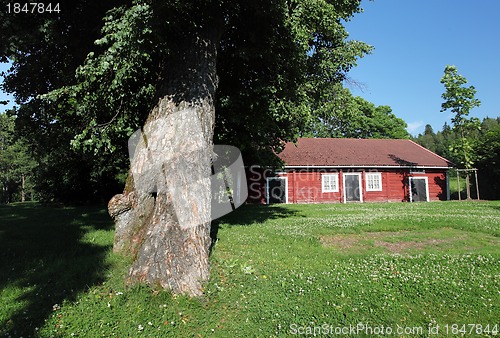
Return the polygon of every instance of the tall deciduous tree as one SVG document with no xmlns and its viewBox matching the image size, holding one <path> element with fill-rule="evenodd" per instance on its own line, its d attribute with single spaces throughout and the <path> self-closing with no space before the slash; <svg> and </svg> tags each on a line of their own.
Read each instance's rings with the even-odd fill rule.
<svg viewBox="0 0 500 338">
<path fill-rule="evenodd" d="M 445 91 L 442 95 L 443 100 L 441 112 L 449 110 L 455 115 L 452 118 L 453 128 L 460 134 L 460 138 L 459 142 L 453 145 L 452 151 L 456 153 L 465 169 L 471 169 L 474 162 L 472 149 L 472 145 L 468 137 L 471 131 L 480 127 L 480 121 L 476 118 L 467 118 L 470 112 L 474 107 L 479 107 L 481 102 L 475 98 L 476 91 L 474 86 L 463 86 L 468 82 L 466 78 L 459 74 L 456 67 L 449 65 L 445 67 L 444 74 L 440 82 L 445 86 Z M 469 171 L 466 172 L 467 199 L 470 199 L 470 188 Z"/>
<path fill-rule="evenodd" d="M 478 135 L 478 139 L 475 145 L 474 150 L 477 159 L 476 166 L 478 168 L 479 180 L 479 185 L 481 193 L 481 198 L 496 200 L 500 199 L 500 117 L 495 119 L 491 118 L 485 118 L 482 123 L 481 133 Z"/>
<path fill-rule="evenodd" d="M 311 117 L 308 125 L 305 131 L 304 135 L 316 137 L 336 137 L 359 138 L 390 138 L 397 139 L 409 137 L 404 120 L 396 117 L 389 106 L 376 106 L 372 103 L 360 97 L 353 97 L 349 90 L 343 87 L 339 82 L 331 85 L 330 90 L 323 94 L 323 99 L 319 100 L 313 100 Z"/>
<path fill-rule="evenodd" d="M 116 140 L 117 149 L 114 153 L 102 151 L 97 157 L 91 153 L 69 149 L 70 141 L 85 128 L 86 121 L 69 109 L 70 103 L 60 101 L 56 104 L 41 99 L 39 95 L 76 82 L 75 74 L 77 67 L 83 63 L 89 52 L 96 48 L 93 42 L 101 36 L 101 30 L 106 12 L 114 7 L 124 3 L 120 0 L 99 1 L 88 0 L 60 1 L 60 13 L 8 13 L 3 7 L 0 11 L 0 62 L 10 61 L 12 65 L 10 71 L 6 72 L 2 90 L 12 93 L 18 106 L 16 124 L 18 133 L 25 136 L 34 155 L 39 163 L 36 181 L 43 198 L 47 200 L 56 200 L 66 202 L 108 199 L 123 187 L 123 182 L 118 186 L 119 177 L 126 175 L 128 161 L 126 157 L 126 137 L 121 140 Z M 73 103 L 78 98 L 72 97 Z"/>
<path fill-rule="evenodd" d="M 475 159 L 475 166 L 478 170 L 480 197 L 486 199 L 498 199 L 500 196 L 499 184 L 500 180 L 500 172 L 499 168 L 500 158 L 500 118 L 487 118 L 482 119 L 480 130 L 474 130 L 468 135 L 472 148 L 471 157 Z M 452 130 L 446 122 L 441 131 L 434 133 L 430 125 L 426 126 L 424 134 L 419 134 L 414 141 L 444 157 L 455 163 L 460 163 L 462 156 L 457 157 L 457 153 L 451 152 L 450 147 L 460 141 L 461 136 L 458 130 Z M 462 155 L 459 151 L 458 155 Z"/>
<path fill-rule="evenodd" d="M 210 182 L 203 178 L 209 174 L 215 128 L 215 139 L 239 146 L 245 155 L 254 155 L 253 160 L 262 160 L 280 149 L 285 141 L 293 139 L 308 118 L 308 95 L 317 88 L 341 81 L 346 73 L 371 48 L 362 42 L 350 41 L 342 23 L 360 10 L 359 1 L 307 0 L 245 1 L 222 1 L 200 0 L 160 2 L 147 0 L 101 2 L 94 14 L 86 12 L 92 24 L 64 13 L 64 6 L 58 16 L 39 16 L 29 24 L 35 33 L 30 34 L 17 18 L 8 18 L 5 25 L 21 30 L 2 49 L 2 54 L 15 62 L 7 84 L 12 91 L 26 93 L 19 97 L 28 108 L 24 118 L 35 125 L 31 115 L 46 114 L 45 125 L 60 124 L 66 135 L 74 134 L 71 143 L 74 148 L 87 150 L 88 156 L 104 157 L 121 150 L 131 131 L 143 126 L 142 140 L 136 148 L 124 192 L 110 200 L 109 210 L 116 223 L 115 250 L 134 257 L 129 274 L 129 281 L 140 281 L 170 289 L 176 293 L 201 294 L 203 283 L 209 275 L 208 261 L 210 216 Z M 21 83 L 29 74 L 42 70 L 47 73 L 49 81 L 34 80 L 33 86 Z M 108 5 L 110 10 L 105 14 L 101 37 L 96 38 L 97 18 Z M 84 12 L 87 1 L 82 0 L 70 5 Z M 77 33 L 82 33 L 84 42 L 73 49 Z M 52 52 L 61 64 L 46 61 Z M 30 56 L 34 53 L 44 57 L 40 62 Z M 174 204 L 179 195 L 183 201 L 181 206 Z M 133 175 L 146 169 L 150 175 Z M 186 225 L 182 219 L 198 219 Z M 71 54 L 68 62 L 59 55 Z M 72 61 L 83 61 L 77 69 Z M 76 71 L 76 78 L 66 77 Z M 87 45 L 95 39 L 95 47 Z M 93 29 L 84 34 L 90 24 Z M 74 15 L 76 10 L 67 8 Z"/>
<path fill-rule="evenodd" d="M 37 164 L 31 156 L 28 150 L 27 142 L 22 138 L 16 137 L 14 128 L 15 122 L 15 118 L 7 113 L 1 113 L 0 118 L 0 203 L 8 203 L 16 201 L 24 201 L 28 186 L 32 194 L 34 170 Z M 16 198 L 14 194 L 18 195 Z"/>
</svg>

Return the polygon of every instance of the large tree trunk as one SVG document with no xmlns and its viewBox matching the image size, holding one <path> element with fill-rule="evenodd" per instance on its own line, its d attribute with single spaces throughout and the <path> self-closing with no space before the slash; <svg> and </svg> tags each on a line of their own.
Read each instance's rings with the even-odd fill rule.
<svg viewBox="0 0 500 338">
<path fill-rule="evenodd" d="M 204 37 L 186 36 L 170 57 L 163 83 L 159 92 L 157 104 L 152 110 L 142 131 L 135 134 L 136 139 L 131 141 L 135 149 L 124 193 L 115 196 L 109 201 L 108 209 L 116 224 L 114 251 L 133 256 L 133 262 L 128 275 L 128 282 L 145 282 L 154 287 L 169 289 L 175 294 L 184 293 L 194 296 L 202 294 L 204 281 L 209 278 L 210 216 L 210 179 L 213 148 L 214 108 L 214 97 L 217 84 L 216 69 L 217 32 L 213 32 Z"/>
</svg>

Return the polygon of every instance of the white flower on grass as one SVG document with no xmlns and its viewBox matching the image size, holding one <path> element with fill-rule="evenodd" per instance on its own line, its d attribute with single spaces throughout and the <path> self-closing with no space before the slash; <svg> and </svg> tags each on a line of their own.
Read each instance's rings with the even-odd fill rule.
<svg viewBox="0 0 500 338">
<path fill-rule="evenodd" d="M 138 331 L 142 331 L 144 328 L 142 325 L 138 325 Z"/>
<path fill-rule="evenodd" d="M 243 267 L 242 268 L 242 272 L 244 272 L 244 274 L 252 274 L 256 271 L 255 270 L 252 266 L 245 266 Z"/>
</svg>

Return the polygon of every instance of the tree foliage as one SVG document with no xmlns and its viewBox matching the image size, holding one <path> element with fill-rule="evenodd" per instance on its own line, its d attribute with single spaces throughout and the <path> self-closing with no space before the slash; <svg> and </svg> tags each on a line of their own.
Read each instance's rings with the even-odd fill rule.
<svg viewBox="0 0 500 338">
<path fill-rule="evenodd" d="M 500 199 L 500 118 L 495 119 L 485 119 L 482 124 L 482 130 L 475 145 L 474 150 L 476 161 L 475 165 L 479 173 L 479 185 L 482 198 L 491 199 Z"/>
<path fill-rule="evenodd" d="M 57 14 L 29 14 L 29 21 L 25 14 L 9 14 L 4 11 L 0 11 L 0 20 L 2 27 L 0 31 L 0 61 L 11 61 L 12 67 L 5 75 L 2 89 L 13 94 L 18 107 L 16 114 L 16 127 L 18 135 L 24 135 L 34 156 L 39 163 L 36 173 L 36 181 L 44 199 L 57 199 L 67 201 L 84 201 L 100 198 L 108 198 L 118 189 L 119 177 L 123 177 L 126 172 L 127 161 L 124 155 L 116 156 L 104 153 L 99 156 L 71 150 L 70 143 L 85 127 L 87 122 L 69 109 L 72 102 L 59 101 L 55 104 L 39 96 L 62 87 L 76 83 L 75 71 L 84 61 L 88 53 L 94 46 L 94 41 L 99 38 L 102 25 L 102 19 L 107 11 L 118 5 L 120 1 L 82 1 L 61 2 L 61 12 Z M 125 145 L 115 154 L 125 154 Z"/>
<path fill-rule="evenodd" d="M 34 179 L 34 171 L 36 163 L 29 152 L 26 139 L 16 137 L 15 130 L 15 117 L 11 116 L 3 112 L 0 116 L 0 184 L 1 188 L 0 195 L 0 203 L 9 203 L 21 200 L 21 194 L 28 191 L 33 199 Z M 20 190 L 24 188 L 24 191 Z"/>
<path fill-rule="evenodd" d="M 500 188 L 497 183 L 500 182 L 500 175 L 499 166 L 500 160 L 499 156 L 500 152 L 500 117 L 495 118 L 486 118 L 481 121 L 481 128 L 471 131 L 469 135 L 469 141 L 472 146 L 470 155 L 475 161 L 474 167 L 478 169 L 479 183 L 481 198 L 488 199 L 500 199 Z M 430 125 L 426 125 L 424 133 L 414 138 L 414 141 L 443 157 L 459 165 L 461 160 L 460 154 L 452 151 L 452 145 L 458 143 L 461 136 L 459 130 L 453 130 L 446 122 L 441 130 L 435 133 Z"/>
<path fill-rule="evenodd" d="M 61 4 L 61 13 L 57 15 L 35 14 L 28 23 L 19 15 L 0 14 L 3 28 L 0 34 L 0 56 L 4 62 L 7 58 L 14 64 L 5 79 L 4 89 L 14 94 L 19 105 L 18 124 L 21 131 L 31 135 L 35 153 L 42 163 L 45 186 L 54 195 L 96 197 L 110 192 L 125 175 L 127 164 L 126 139 L 144 123 L 175 60 L 182 55 L 182 46 L 186 39 L 216 27 L 218 32 L 218 86 L 216 108 L 215 142 L 233 144 L 240 148 L 247 163 L 269 163 L 284 141 L 292 140 L 303 130 L 311 114 L 311 102 L 325 100 L 325 91 L 343 79 L 359 57 L 371 52 L 371 47 L 362 42 L 349 40 L 343 23 L 361 10 L 359 1 L 305 0 L 277 1 L 215 1 L 201 0 L 158 2 L 147 0 L 124 0 L 102 1 L 79 0 L 66 5 Z"/>
<path fill-rule="evenodd" d="M 445 91 L 442 95 L 443 100 L 441 112 L 449 110 L 454 114 L 451 120 L 453 125 L 453 129 L 458 131 L 460 136 L 459 142 L 452 144 L 450 149 L 456 156 L 464 167 L 468 169 L 472 168 L 474 161 L 472 154 L 472 145 L 468 136 L 472 130 L 479 128 L 479 120 L 476 118 L 468 118 L 471 109 L 480 106 L 480 101 L 475 98 L 476 91 L 474 86 L 463 86 L 468 82 L 466 78 L 459 74 L 456 66 L 446 66 L 441 81 L 445 88 Z"/>
<path fill-rule="evenodd" d="M 338 83 L 331 86 L 330 95 L 325 100 L 312 102 L 312 114 L 305 135 L 316 137 L 336 137 L 359 138 L 408 138 L 409 134 L 406 130 L 407 124 L 401 119 L 396 117 L 389 106 L 376 106 L 372 103 L 360 97 L 353 97 L 349 90 Z"/>
</svg>

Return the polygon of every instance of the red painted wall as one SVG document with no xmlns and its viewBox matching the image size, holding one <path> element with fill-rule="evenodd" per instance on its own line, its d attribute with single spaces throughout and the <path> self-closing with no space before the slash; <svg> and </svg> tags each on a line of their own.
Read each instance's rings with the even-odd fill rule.
<svg viewBox="0 0 500 338">
<path fill-rule="evenodd" d="M 432 171 L 426 170 L 426 174 L 414 174 L 413 176 L 417 177 L 420 176 L 424 176 L 428 178 L 429 197 L 431 201 L 442 200 L 446 200 L 447 196 L 446 175 L 444 171 Z"/>
<path fill-rule="evenodd" d="M 409 169 L 380 170 L 368 169 L 330 170 L 325 169 L 305 170 L 307 169 L 291 170 L 285 173 L 275 173 L 271 170 L 255 167 L 251 167 L 246 170 L 248 189 L 248 203 L 266 203 L 266 178 L 279 176 L 288 178 L 288 203 L 344 203 L 343 178 L 343 173 L 361 173 L 361 181 L 363 198 L 363 202 L 394 202 L 409 201 L 409 177 L 427 177 L 430 201 L 446 200 L 446 175 L 444 170 L 427 170 L 423 173 L 410 173 Z M 382 177 L 382 191 L 366 191 L 366 172 L 380 172 Z M 323 193 L 321 177 L 324 174 L 338 174 L 338 192 Z"/>
<path fill-rule="evenodd" d="M 429 198 L 431 201 L 440 200 L 446 200 L 446 175 L 444 170 L 426 170 L 425 173 L 410 173 L 409 169 L 382 170 L 366 169 L 332 170 L 322 169 L 308 170 L 304 169 L 296 170 L 290 170 L 285 173 L 274 174 L 271 170 L 252 167 L 247 170 L 247 176 L 249 197 L 247 202 L 258 203 L 266 203 L 266 177 L 276 176 L 287 177 L 288 181 L 288 203 L 340 203 L 344 202 L 343 186 L 343 173 L 361 173 L 362 193 L 363 201 L 372 202 L 372 201 L 385 202 L 390 201 L 392 202 L 409 201 L 409 177 L 427 177 L 428 181 Z M 382 191 L 366 191 L 366 172 L 377 172 L 381 173 L 382 181 Z M 322 174 L 338 174 L 338 192 L 334 192 L 322 193 Z"/>
<path fill-rule="evenodd" d="M 247 202 L 249 203 L 266 204 L 266 177 L 273 175 L 273 173 L 270 169 L 266 169 L 255 166 L 253 166 L 246 169 L 246 175 L 248 190 L 248 195 Z"/>
</svg>

